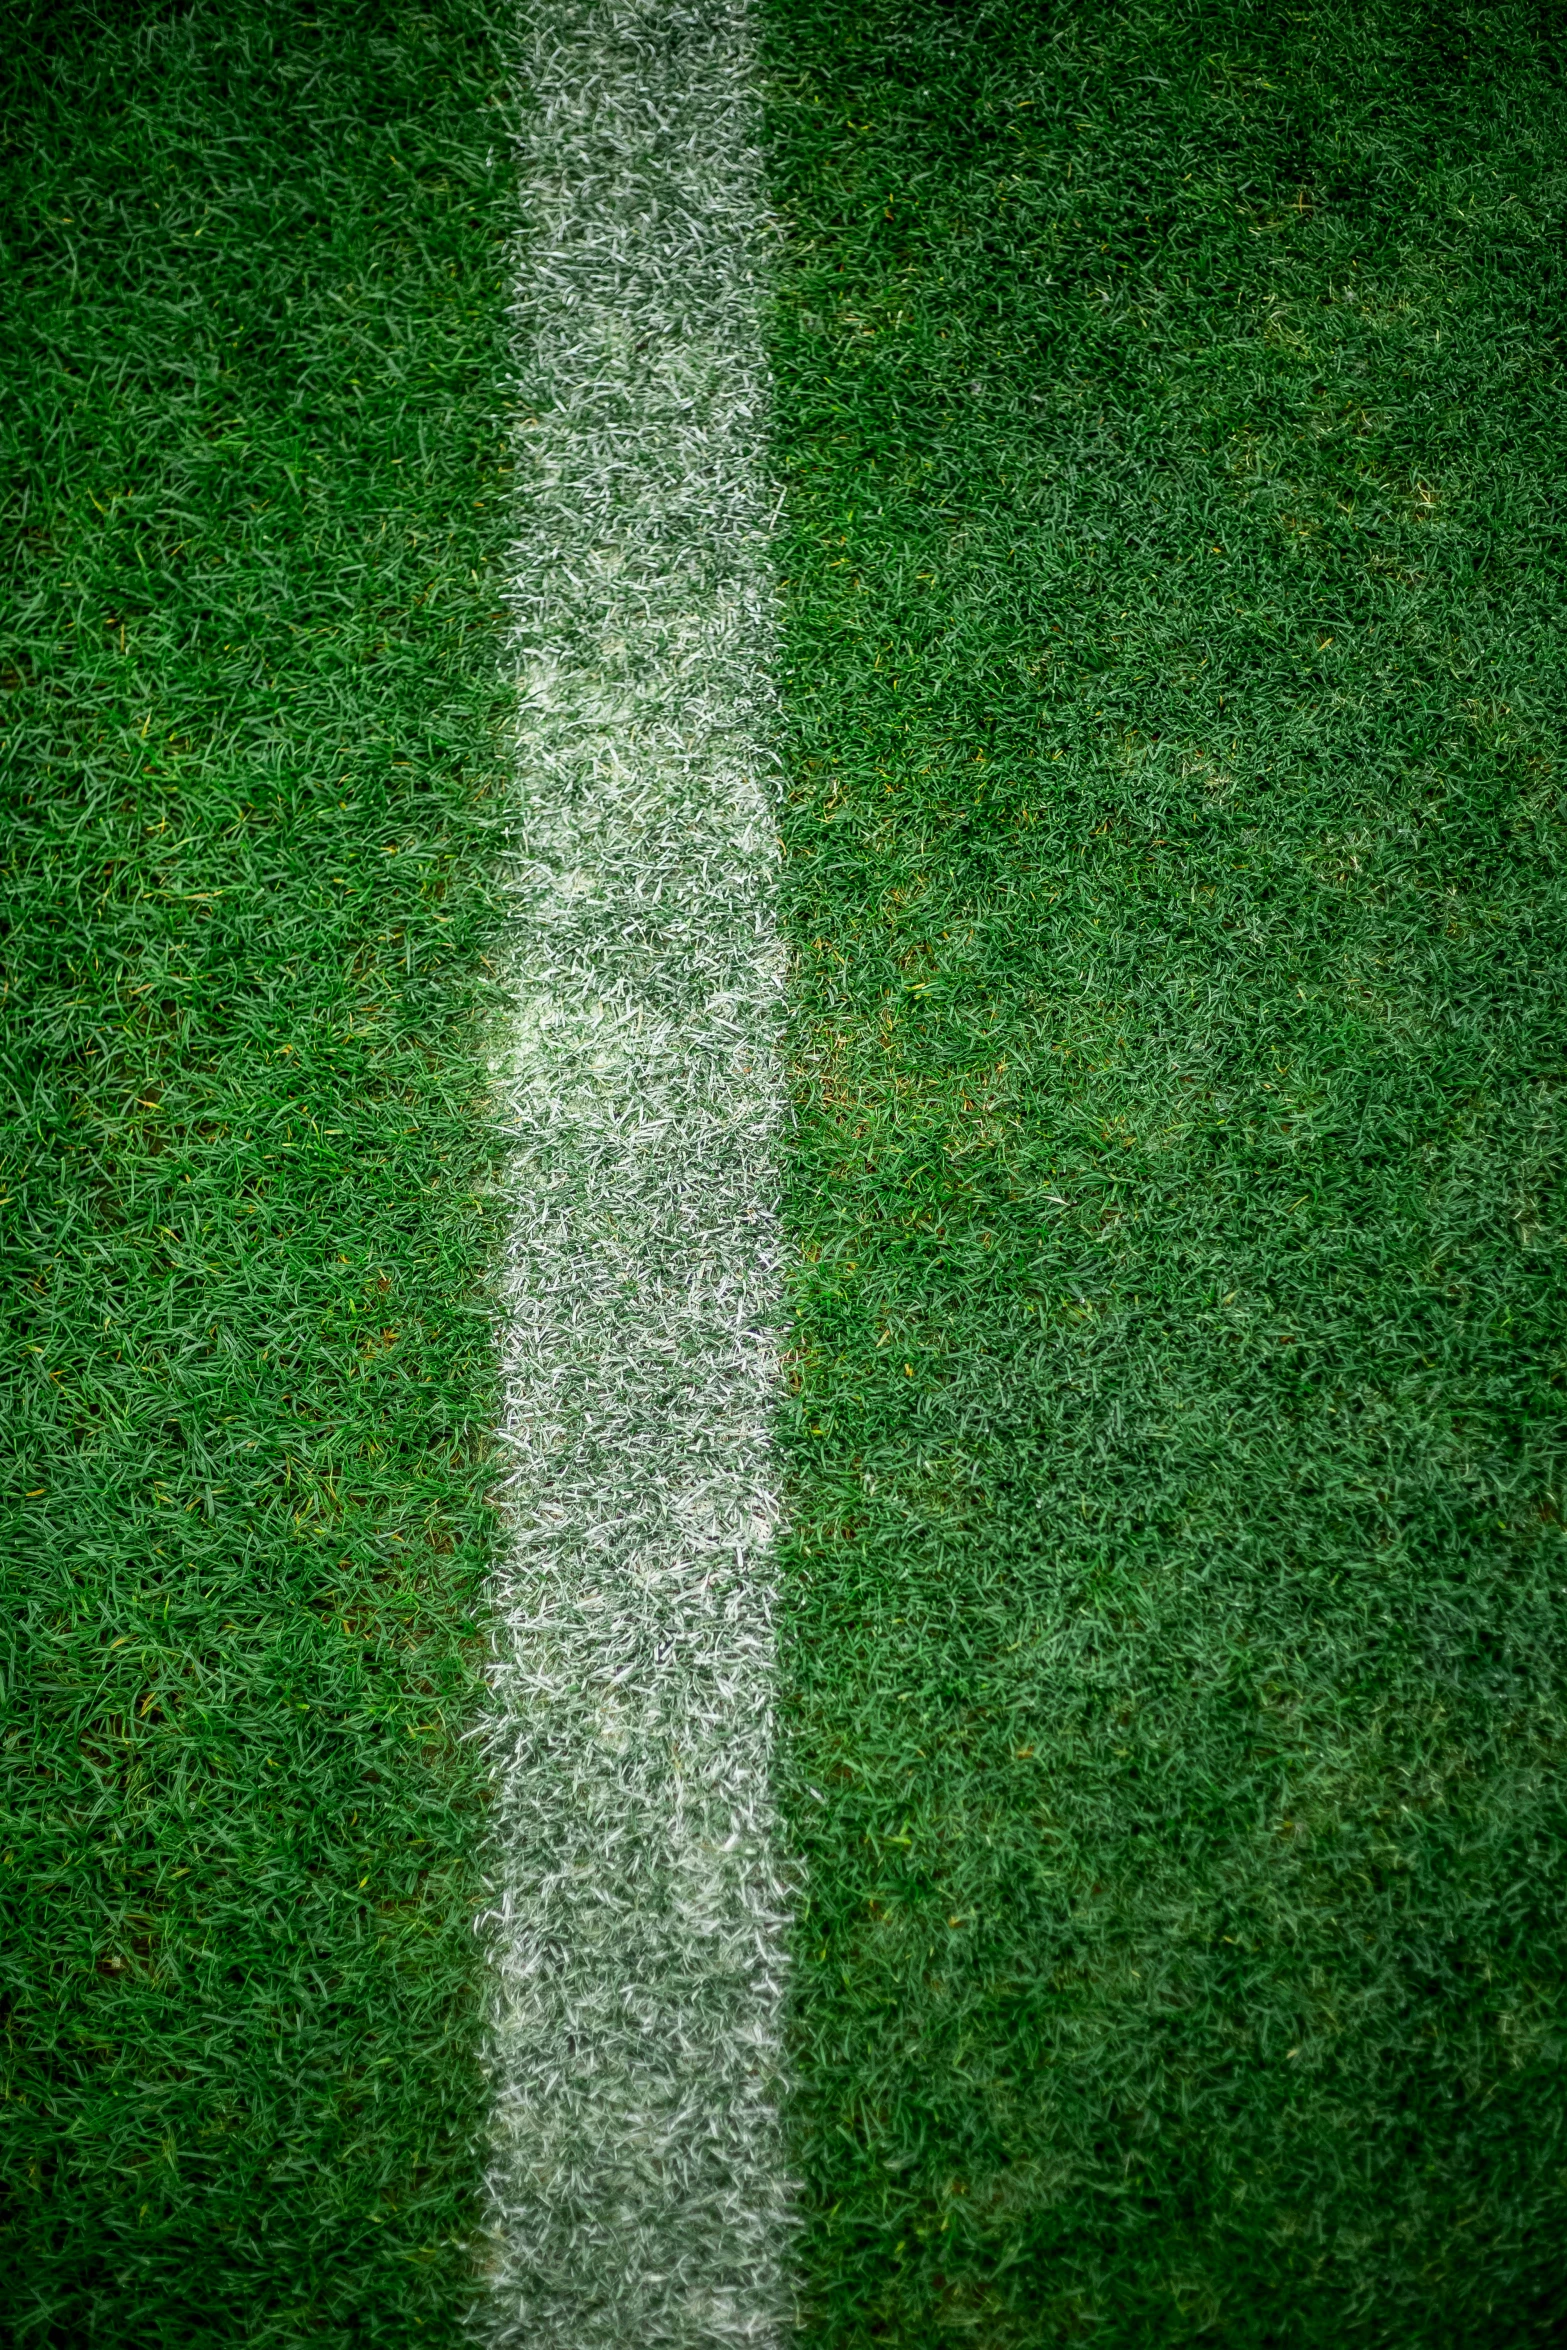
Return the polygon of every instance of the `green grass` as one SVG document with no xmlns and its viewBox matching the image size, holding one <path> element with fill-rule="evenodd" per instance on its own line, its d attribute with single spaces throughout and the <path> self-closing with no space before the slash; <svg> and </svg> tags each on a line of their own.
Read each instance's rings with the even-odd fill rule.
<svg viewBox="0 0 1567 2350">
<path fill-rule="evenodd" d="M 7 2052 L 0 2331 L 19 2344 L 400 2344 L 455 2335 L 476 2166 L 475 1759 L 456 1736 L 476 1704 L 484 1430 L 494 1409 L 482 1191 L 489 1140 L 477 1108 L 499 708 L 490 565 L 505 523 L 496 392 L 510 211 L 498 61 L 477 0 L 428 0 L 418 11 L 227 0 L 189 10 L 33 6 L 8 24 L 4 102 L 6 441 L 4 1115 L 7 1437 L 2 1986 Z"/>
<path fill-rule="evenodd" d="M 798 955 L 799 1122 L 787 1196 L 799 1252 L 786 1607 L 789 1825 L 808 1865 L 792 2010 L 810 2338 L 821 2345 L 1509 2345 L 1558 2339 L 1567 2319 L 1563 1824 L 1564 919 L 1562 770 L 1567 148 L 1560 21 L 1512 0 L 1472 15 L 1378 0 L 1354 9 L 771 0 L 772 141 L 787 242 L 776 360 L 786 511 L 787 916 Z"/>
</svg>

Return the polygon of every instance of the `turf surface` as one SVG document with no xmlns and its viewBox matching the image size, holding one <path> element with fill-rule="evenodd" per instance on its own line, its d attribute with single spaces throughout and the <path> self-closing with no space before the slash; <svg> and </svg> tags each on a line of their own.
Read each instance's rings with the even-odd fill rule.
<svg viewBox="0 0 1567 2350">
<path fill-rule="evenodd" d="M 482 1309 L 484 1122 L 476 1113 L 497 718 L 491 559 L 504 518 L 495 397 L 510 191 L 492 38 L 470 0 L 400 11 L 227 0 L 192 10 L 37 7 L 9 20 L 4 92 L 7 591 L 0 655 L 5 743 L 4 1208 L 8 1318 L 3 1982 L 7 2061 L 0 2334 L 21 2344 L 407 2343 L 456 2331 L 475 2168 L 474 1763 L 456 1736 L 476 1703 L 475 1590 L 485 1559 L 481 1432 L 493 1408 L 490 1329 Z"/>
<path fill-rule="evenodd" d="M 1560 20 L 1530 6 L 1296 8 L 771 0 L 772 127 L 785 256 L 776 366 L 786 528 L 787 916 L 796 946 L 799 1118 L 788 1205 L 799 1249 L 787 1621 L 790 1821 L 808 1868 L 793 2001 L 805 2283 L 818 2344 L 1509 2344 L 1558 2339 L 1567 2317 L 1563 2103 L 1563 832 L 1564 120 Z"/>
</svg>

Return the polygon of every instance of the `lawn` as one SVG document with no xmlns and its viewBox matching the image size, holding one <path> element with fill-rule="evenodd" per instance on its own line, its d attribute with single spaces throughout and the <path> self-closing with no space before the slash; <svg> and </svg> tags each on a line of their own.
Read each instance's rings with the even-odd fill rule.
<svg viewBox="0 0 1567 2350">
<path fill-rule="evenodd" d="M 19 2344 L 383 2344 L 454 2339 L 465 2294 L 480 2105 L 474 1851 L 483 1811 L 467 1726 L 477 1705 L 493 1347 L 482 1287 L 489 1136 L 480 1108 L 495 826 L 502 807 L 494 561 L 507 522 L 498 390 L 512 193 L 504 167 L 501 60 L 477 3 L 431 0 L 417 13 L 232 0 L 194 10 L 32 5 L 10 21 L 4 97 L 7 591 L 0 640 L 5 775 L 3 1223 L 7 1281 L 3 1969 L 6 2057 L 0 2331 Z"/>
<path fill-rule="evenodd" d="M 786 1813 L 805 1876 L 792 1997 L 803 2282 L 815 2345 L 1529 2344 L 1567 2324 L 1563 1816 L 1563 843 L 1564 126 L 1561 27 L 1539 9 L 1297 8 L 770 0 L 768 85 L 783 256 L 776 352 L 787 767 L 785 915 L 795 949 L 794 1392 L 787 1408 Z"/>
<path fill-rule="evenodd" d="M 796 1107 L 783 1171 L 792 1262 L 781 1587 L 784 1859 L 799 1880 L 789 2020 L 802 2338 L 814 2350 L 1520 2348 L 1567 2327 L 1564 1246 L 1567 46 L 1551 12 L 1508 0 L 1463 23 L 1433 6 L 760 0 L 778 256 L 772 303 L 783 839 Z M 484 0 L 30 6 L 12 24 L 1 104 L 6 327 L 0 1218 L 8 1282 L 0 1959 L 8 2100 L 0 2150 L 0 2330 L 26 2348 L 456 2344 L 471 2294 L 483 2130 L 483 1673 L 497 1391 L 489 1057 L 504 1011 L 503 840 L 514 807 L 499 589 L 516 526 L 505 426 L 514 85 Z"/>
</svg>

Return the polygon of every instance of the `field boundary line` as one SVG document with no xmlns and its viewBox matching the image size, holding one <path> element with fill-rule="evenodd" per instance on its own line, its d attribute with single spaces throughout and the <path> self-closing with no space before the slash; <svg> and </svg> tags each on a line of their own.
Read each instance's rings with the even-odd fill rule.
<svg viewBox="0 0 1567 2350">
<path fill-rule="evenodd" d="M 509 600 L 518 697 L 513 1040 L 496 1079 L 512 1141 L 504 1332 L 507 1525 L 493 1593 L 492 2144 L 480 2335 L 494 2345 L 666 2350 L 779 2340 L 787 2329 L 789 2198 L 778 2115 L 787 1892 L 770 1793 L 775 1669 L 772 1543 L 779 1509 L 769 1435 L 778 1383 L 782 1277 L 777 1205 L 783 952 L 776 925 L 777 842 L 771 760 L 775 636 L 762 315 L 768 228 L 749 14 L 732 0 L 537 0 L 523 23 L 522 227 L 516 265 L 520 488 Z"/>
</svg>

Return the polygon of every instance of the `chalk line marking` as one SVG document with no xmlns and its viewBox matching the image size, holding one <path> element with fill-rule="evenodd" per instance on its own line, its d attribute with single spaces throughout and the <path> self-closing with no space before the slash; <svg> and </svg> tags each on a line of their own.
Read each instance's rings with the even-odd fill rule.
<svg viewBox="0 0 1567 2350">
<path fill-rule="evenodd" d="M 771 1551 L 778 1506 L 769 1443 L 782 1308 L 775 1172 L 783 1102 L 778 1040 L 784 958 L 774 920 L 777 848 L 769 764 L 774 643 L 761 308 L 767 228 L 748 13 L 728 0 L 536 0 L 525 25 L 522 233 L 516 306 L 523 423 L 512 601 L 520 698 L 515 1042 L 499 1081 L 516 1148 L 505 1334 L 509 1531 L 495 1593 L 493 2155 L 481 2335 L 493 2344 L 641 2350 L 778 2341 L 787 2329 L 789 2197 L 777 2116 L 786 1893 L 769 1790 L 775 1664 Z"/>
</svg>

